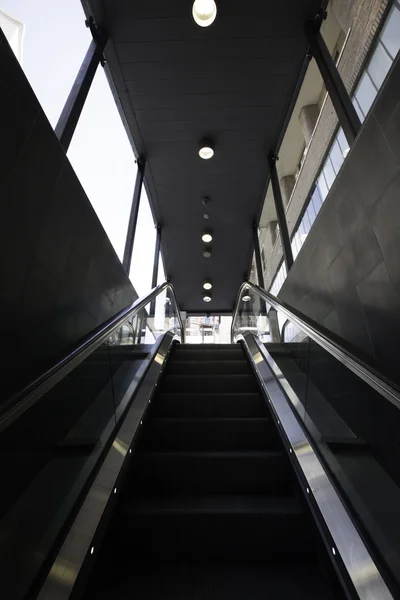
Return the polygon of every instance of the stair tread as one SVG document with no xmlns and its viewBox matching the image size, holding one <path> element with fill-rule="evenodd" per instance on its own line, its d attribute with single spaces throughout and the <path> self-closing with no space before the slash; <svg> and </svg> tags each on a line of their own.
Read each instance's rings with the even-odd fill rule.
<svg viewBox="0 0 400 600">
<path fill-rule="evenodd" d="M 233 392 L 224 392 L 212 391 L 214 392 L 201 391 L 197 392 L 195 391 L 185 392 L 187 391 L 179 392 L 165 392 L 161 390 L 160 391 L 157 397 L 158 399 L 168 397 L 180 397 L 187 396 L 191 398 L 198 399 L 203 396 L 207 396 L 208 397 L 212 396 L 219 397 L 222 399 L 232 397 L 240 399 L 241 397 L 246 399 L 249 397 L 263 399 L 260 393 L 255 391 L 243 392 L 245 391 Z"/>
<path fill-rule="evenodd" d="M 226 349 L 235 349 L 243 351 L 240 344 L 204 344 L 198 343 L 200 344 L 178 344 L 175 346 L 175 350 L 186 350 L 195 349 L 206 350 L 211 349 L 215 350 Z"/>
<path fill-rule="evenodd" d="M 151 423 L 158 422 L 163 422 L 167 425 L 169 423 L 180 423 L 184 424 L 199 423 L 199 424 L 204 423 L 228 423 L 237 424 L 240 422 L 262 423 L 261 422 L 269 423 L 273 422 L 269 418 L 264 416 L 244 417 L 218 417 L 220 416 L 212 417 L 187 417 L 153 417 Z"/>
<path fill-rule="evenodd" d="M 239 378 L 244 378 L 254 381 L 254 376 L 251 372 L 249 373 L 204 373 L 200 374 L 196 373 L 170 373 L 172 374 L 167 373 L 167 379 L 174 377 L 179 378 L 195 379 L 204 377 L 206 374 L 208 378 L 213 377 L 223 379 L 221 378 L 228 379 L 232 379 L 232 377 Z"/>
<path fill-rule="evenodd" d="M 279 439 L 272 421 L 261 414 L 251 418 L 231 417 L 193 417 L 153 418 L 143 433 L 143 444 L 145 448 L 150 448 L 154 450 L 176 450 L 207 451 L 262 450 L 272 446 L 275 448 Z"/>
<path fill-rule="evenodd" d="M 246 360 L 218 360 L 209 358 L 208 360 L 172 360 L 170 364 L 169 362 L 167 374 L 187 375 L 189 376 L 196 375 L 230 375 L 241 374 L 246 375 L 251 373 L 250 366 Z"/>
<path fill-rule="evenodd" d="M 222 414 L 233 416 L 243 416 L 247 417 L 251 416 L 262 415 L 264 410 L 265 402 L 261 395 L 258 391 L 243 392 L 219 392 L 179 391 L 163 392 L 161 388 L 155 403 L 155 414 L 166 416 L 176 416 L 180 415 L 187 416 L 199 415 L 207 417 L 218 416 Z"/>
<path fill-rule="evenodd" d="M 143 456 L 155 458 L 159 457 L 178 458 L 208 458 L 206 459 L 215 458 L 233 459 L 242 458 L 252 458 L 256 459 L 274 457 L 283 457 L 284 455 L 282 451 L 276 450 L 260 450 L 222 451 L 146 451 L 138 452 L 138 456 Z"/>
<path fill-rule="evenodd" d="M 202 514 L 219 514 L 268 515 L 303 515 L 303 511 L 297 499 L 293 496 L 277 496 L 261 494 L 254 495 L 248 494 L 221 494 L 195 495 L 173 494 L 160 496 L 142 496 L 133 501 L 122 503 L 122 511 L 134 512 L 138 514 L 149 514 L 156 513 L 179 514 L 183 513 L 191 515 Z"/>
<path fill-rule="evenodd" d="M 295 558 L 271 562 L 253 562 L 235 560 L 212 562 L 203 556 L 202 560 L 190 561 L 138 562 L 137 559 L 131 563 L 129 568 L 120 560 L 116 577 L 106 579 L 110 566 L 104 562 L 103 575 L 101 583 L 93 580 L 94 599 L 99 600 L 108 600 L 112 598 L 124 599 L 136 597 L 142 600 L 153 600 L 158 597 L 167 600 L 239 600 L 247 599 L 284 600 L 333 600 L 335 596 L 316 564 L 296 554 Z"/>
<path fill-rule="evenodd" d="M 213 359 L 213 358 L 198 360 L 190 358 L 186 359 L 182 357 L 173 358 L 170 363 L 170 365 L 178 364 L 179 365 L 201 365 L 199 366 L 219 365 L 234 365 L 236 368 L 239 362 L 245 365 L 249 365 L 248 361 L 241 357 L 240 359 L 233 361 L 229 359 Z"/>
</svg>

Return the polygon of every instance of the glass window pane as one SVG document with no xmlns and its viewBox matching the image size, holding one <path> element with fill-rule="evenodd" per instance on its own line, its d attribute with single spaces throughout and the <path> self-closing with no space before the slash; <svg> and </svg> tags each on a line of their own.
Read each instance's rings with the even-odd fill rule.
<svg viewBox="0 0 400 600">
<path fill-rule="evenodd" d="M 309 231 L 306 231 L 305 225 L 303 221 L 303 219 L 299 226 L 299 231 L 301 244 L 303 244 L 307 236 L 308 232 Z"/>
<path fill-rule="evenodd" d="M 341 150 L 337 141 L 335 141 L 331 149 L 330 154 L 331 161 L 336 174 L 338 173 L 344 161 L 343 154 Z"/>
<path fill-rule="evenodd" d="M 302 220 L 305 231 L 307 235 L 311 228 L 311 224 L 307 210 L 304 215 Z"/>
<path fill-rule="evenodd" d="M 392 61 L 380 42 L 378 44 L 372 56 L 368 66 L 368 72 L 378 89 L 382 86 L 384 80 L 391 66 Z"/>
<path fill-rule="evenodd" d="M 297 249 L 297 253 L 299 252 L 302 246 L 302 242 L 301 242 L 299 233 L 297 230 L 295 237 Z"/>
<path fill-rule="evenodd" d="M 358 115 L 362 124 L 365 119 L 365 116 L 361 109 L 357 100 L 355 97 L 353 97 L 352 102 Z"/>
<path fill-rule="evenodd" d="M 81 2 L 75 1 L 60 1 L 42 0 L 35 2 L 28 0 L 1 0 L 0 9 L 25 25 L 25 32 L 23 36 L 22 59 L 22 67 L 42 107 L 52 126 L 55 127 L 92 38 L 90 31 L 84 24 L 84 17 Z M 101 103 L 104 99 L 101 97 L 96 99 Z M 14 34 L 10 40 L 13 47 Z M 96 126 L 101 130 L 101 121 Z M 48 80 L 51 73 L 51 81 Z"/>
<path fill-rule="evenodd" d="M 358 102 L 365 116 L 368 112 L 377 94 L 377 91 L 372 82 L 370 77 L 369 77 L 368 73 L 364 73 L 359 84 L 355 95 Z"/>
<path fill-rule="evenodd" d="M 312 225 L 316 217 L 316 213 L 313 206 L 311 199 L 310 199 L 307 210 L 306 212 L 307 212 L 311 225 Z"/>
<path fill-rule="evenodd" d="M 296 232 L 296 237 L 298 249 L 299 252 L 302 246 L 302 242 L 301 240 L 299 231 Z"/>
<path fill-rule="evenodd" d="M 96 73 L 67 154 L 74 170 L 88 197 L 118 256 L 122 260 L 137 168 L 134 161 L 134 155 L 104 71 L 101 67 Z"/>
<path fill-rule="evenodd" d="M 314 207 L 315 213 L 317 215 L 322 205 L 322 200 L 319 191 L 318 186 L 317 186 L 314 191 L 312 198 L 312 202 Z"/>
<path fill-rule="evenodd" d="M 340 128 L 337 135 L 337 140 L 339 144 L 343 157 L 344 158 L 345 158 L 349 150 L 349 145 L 345 136 L 342 128 Z"/>
<path fill-rule="evenodd" d="M 151 288 L 152 274 L 154 262 L 154 255 L 156 239 L 156 230 L 149 202 L 147 196 L 145 188 L 143 187 L 140 200 L 137 224 L 134 241 L 130 274 L 130 278 L 139 296 L 145 295 Z"/>
<path fill-rule="evenodd" d="M 299 227 L 299 248 L 300 250 L 307 236 L 307 233 L 306 235 L 303 228 L 300 229 Z"/>
<path fill-rule="evenodd" d="M 324 166 L 323 171 L 325 178 L 326 181 L 329 188 L 330 189 L 336 177 L 336 175 L 332 166 L 329 156 L 328 157 Z"/>
<path fill-rule="evenodd" d="M 400 10 L 395 6 L 392 11 L 388 18 L 387 22 L 383 30 L 381 35 L 381 39 L 389 53 L 390 53 L 393 59 L 395 58 L 400 48 Z"/>
<path fill-rule="evenodd" d="M 326 183 L 323 173 L 322 172 L 320 176 L 318 179 L 317 185 L 320 195 L 322 203 L 323 202 L 328 194 L 329 190 L 329 189 Z"/>
<path fill-rule="evenodd" d="M 298 250 L 297 252 L 297 247 L 295 238 L 294 238 L 291 243 L 291 247 L 294 260 L 297 256 Z"/>
</svg>

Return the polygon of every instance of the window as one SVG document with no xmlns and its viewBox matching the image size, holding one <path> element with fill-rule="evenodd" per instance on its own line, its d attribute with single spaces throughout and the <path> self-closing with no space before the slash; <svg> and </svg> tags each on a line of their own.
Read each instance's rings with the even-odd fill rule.
<svg viewBox="0 0 400 600">
<path fill-rule="evenodd" d="M 362 123 L 364 122 L 365 116 L 362 110 L 361 109 L 359 104 L 356 98 L 354 97 L 352 100 L 352 102 L 359 118 L 361 122 Z"/>
<path fill-rule="evenodd" d="M 358 86 L 355 96 L 358 102 L 361 109 L 365 115 L 368 113 L 371 106 L 377 94 L 377 89 L 373 84 L 371 79 L 367 71 L 362 77 Z"/>
<path fill-rule="evenodd" d="M 344 161 L 344 157 L 337 140 L 335 140 L 335 141 L 330 152 L 330 156 L 333 167 L 336 174 L 337 175 Z"/>
<path fill-rule="evenodd" d="M 341 150 L 343 158 L 346 158 L 347 154 L 349 150 L 349 145 L 345 136 L 342 128 L 340 126 L 337 136 L 337 141 Z"/>
<path fill-rule="evenodd" d="M 294 260 L 297 256 L 299 251 L 298 237 L 296 233 L 291 243 L 292 251 Z"/>
<path fill-rule="evenodd" d="M 398 4 L 395 4 L 387 20 L 387 22 L 382 31 L 380 38 L 382 43 L 393 61 L 397 54 L 400 48 L 400 9 Z"/>
<path fill-rule="evenodd" d="M 336 174 L 332 166 L 331 161 L 329 156 L 328 156 L 323 169 L 323 173 L 329 189 L 331 188 L 336 177 Z"/>
<path fill-rule="evenodd" d="M 312 202 L 309 202 L 309 204 L 306 213 L 308 216 L 310 223 L 311 227 L 314 222 L 316 217 L 316 215 Z"/>
<path fill-rule="evenodd" d="M 319 191 L 317 185 L 312 196 L 311 200 L 313 204 L 315 213 L 317 216 L 322 204 L 322 200 Z"/>
<path fill-rule="evenodd" d="M 322 200 L 323 202 L 328 194 L 329 190 L 329 189 L 326 183 L 325 178 L 323 173 L 323 171 L 318 179 L 317 184 L 317 186 Z"/>
<path fill-rule="evenodd" d="M 379 89 L 382 85 L 387 74 L 391 66 L 392 62 L 390 57 L 384 48 L 381 42 L 379 42 L 369 64 L 368 68 L 368 72 L 372 80 L 377 88 Z"/>
</svg>

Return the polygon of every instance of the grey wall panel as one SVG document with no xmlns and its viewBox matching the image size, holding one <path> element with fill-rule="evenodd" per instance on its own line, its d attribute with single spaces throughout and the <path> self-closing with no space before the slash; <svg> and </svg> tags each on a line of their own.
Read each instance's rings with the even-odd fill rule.
<svg viewBox="0 0 400 600">
<path fill-rule="evenodd" d="M 400 352 L 400 96 L 400 58 L 398 58 L 334 184 L 308 236 L 280 293 L 280 297 L 364 352 L 381 372 L 400 383 L 398 360 Z"/>
<path fill-rule="evenodd" d="M 3 348 L 1 365 L 2 389 L 1 397 L 4 402 L 11 392 L 18 389 L 64 353 L 83 336 L 133 301 L 136 294 L 89 201 L 8 44 L 0 29 L 0 194 L 1 208 L 0 231 L 0 328 Z"/>
</svg>

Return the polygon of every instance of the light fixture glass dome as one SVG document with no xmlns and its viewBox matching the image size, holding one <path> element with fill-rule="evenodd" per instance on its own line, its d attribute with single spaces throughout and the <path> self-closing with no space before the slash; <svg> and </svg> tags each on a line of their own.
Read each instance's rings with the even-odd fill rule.
<svg viewBox="0 0 400 600">
<path fill-rule="evenodd" d="M 212 284 L 211 281 L 208 280 L 203 283 L 203 288 L 207 290 L 210 290 L 212 288 Z"/>
<path fill-rule="evenodd" d="M 210 231 L 204 231 L 202 235 L 202 240 L 203 242 L 208 243 L 212 241 L 212 235 Z"/>
<path fill-rule="evenodd" d="M 199 149 L 199 155 L 202 159 L 207 160 L 213 157 L 214 153 L 214 149 L 209 146 L 204 146 Z"/>
<path fill-rule="evenodd" d="M 211 300 L 211 296 L 209 295 L 204 295 L 203 297 L 203 301 L 208 302 L 212 301 Z"/>
<path fill-rule="evenodd" d="M 207 27 L 211 25 L 214 21 L 216 17 L 217 12 L 217 8 L 216 4 L 214 0 L 196 0 L 193 4 L 192 14 L 193 18 L 197 25 L 201 27 Z"/>
</svg>

